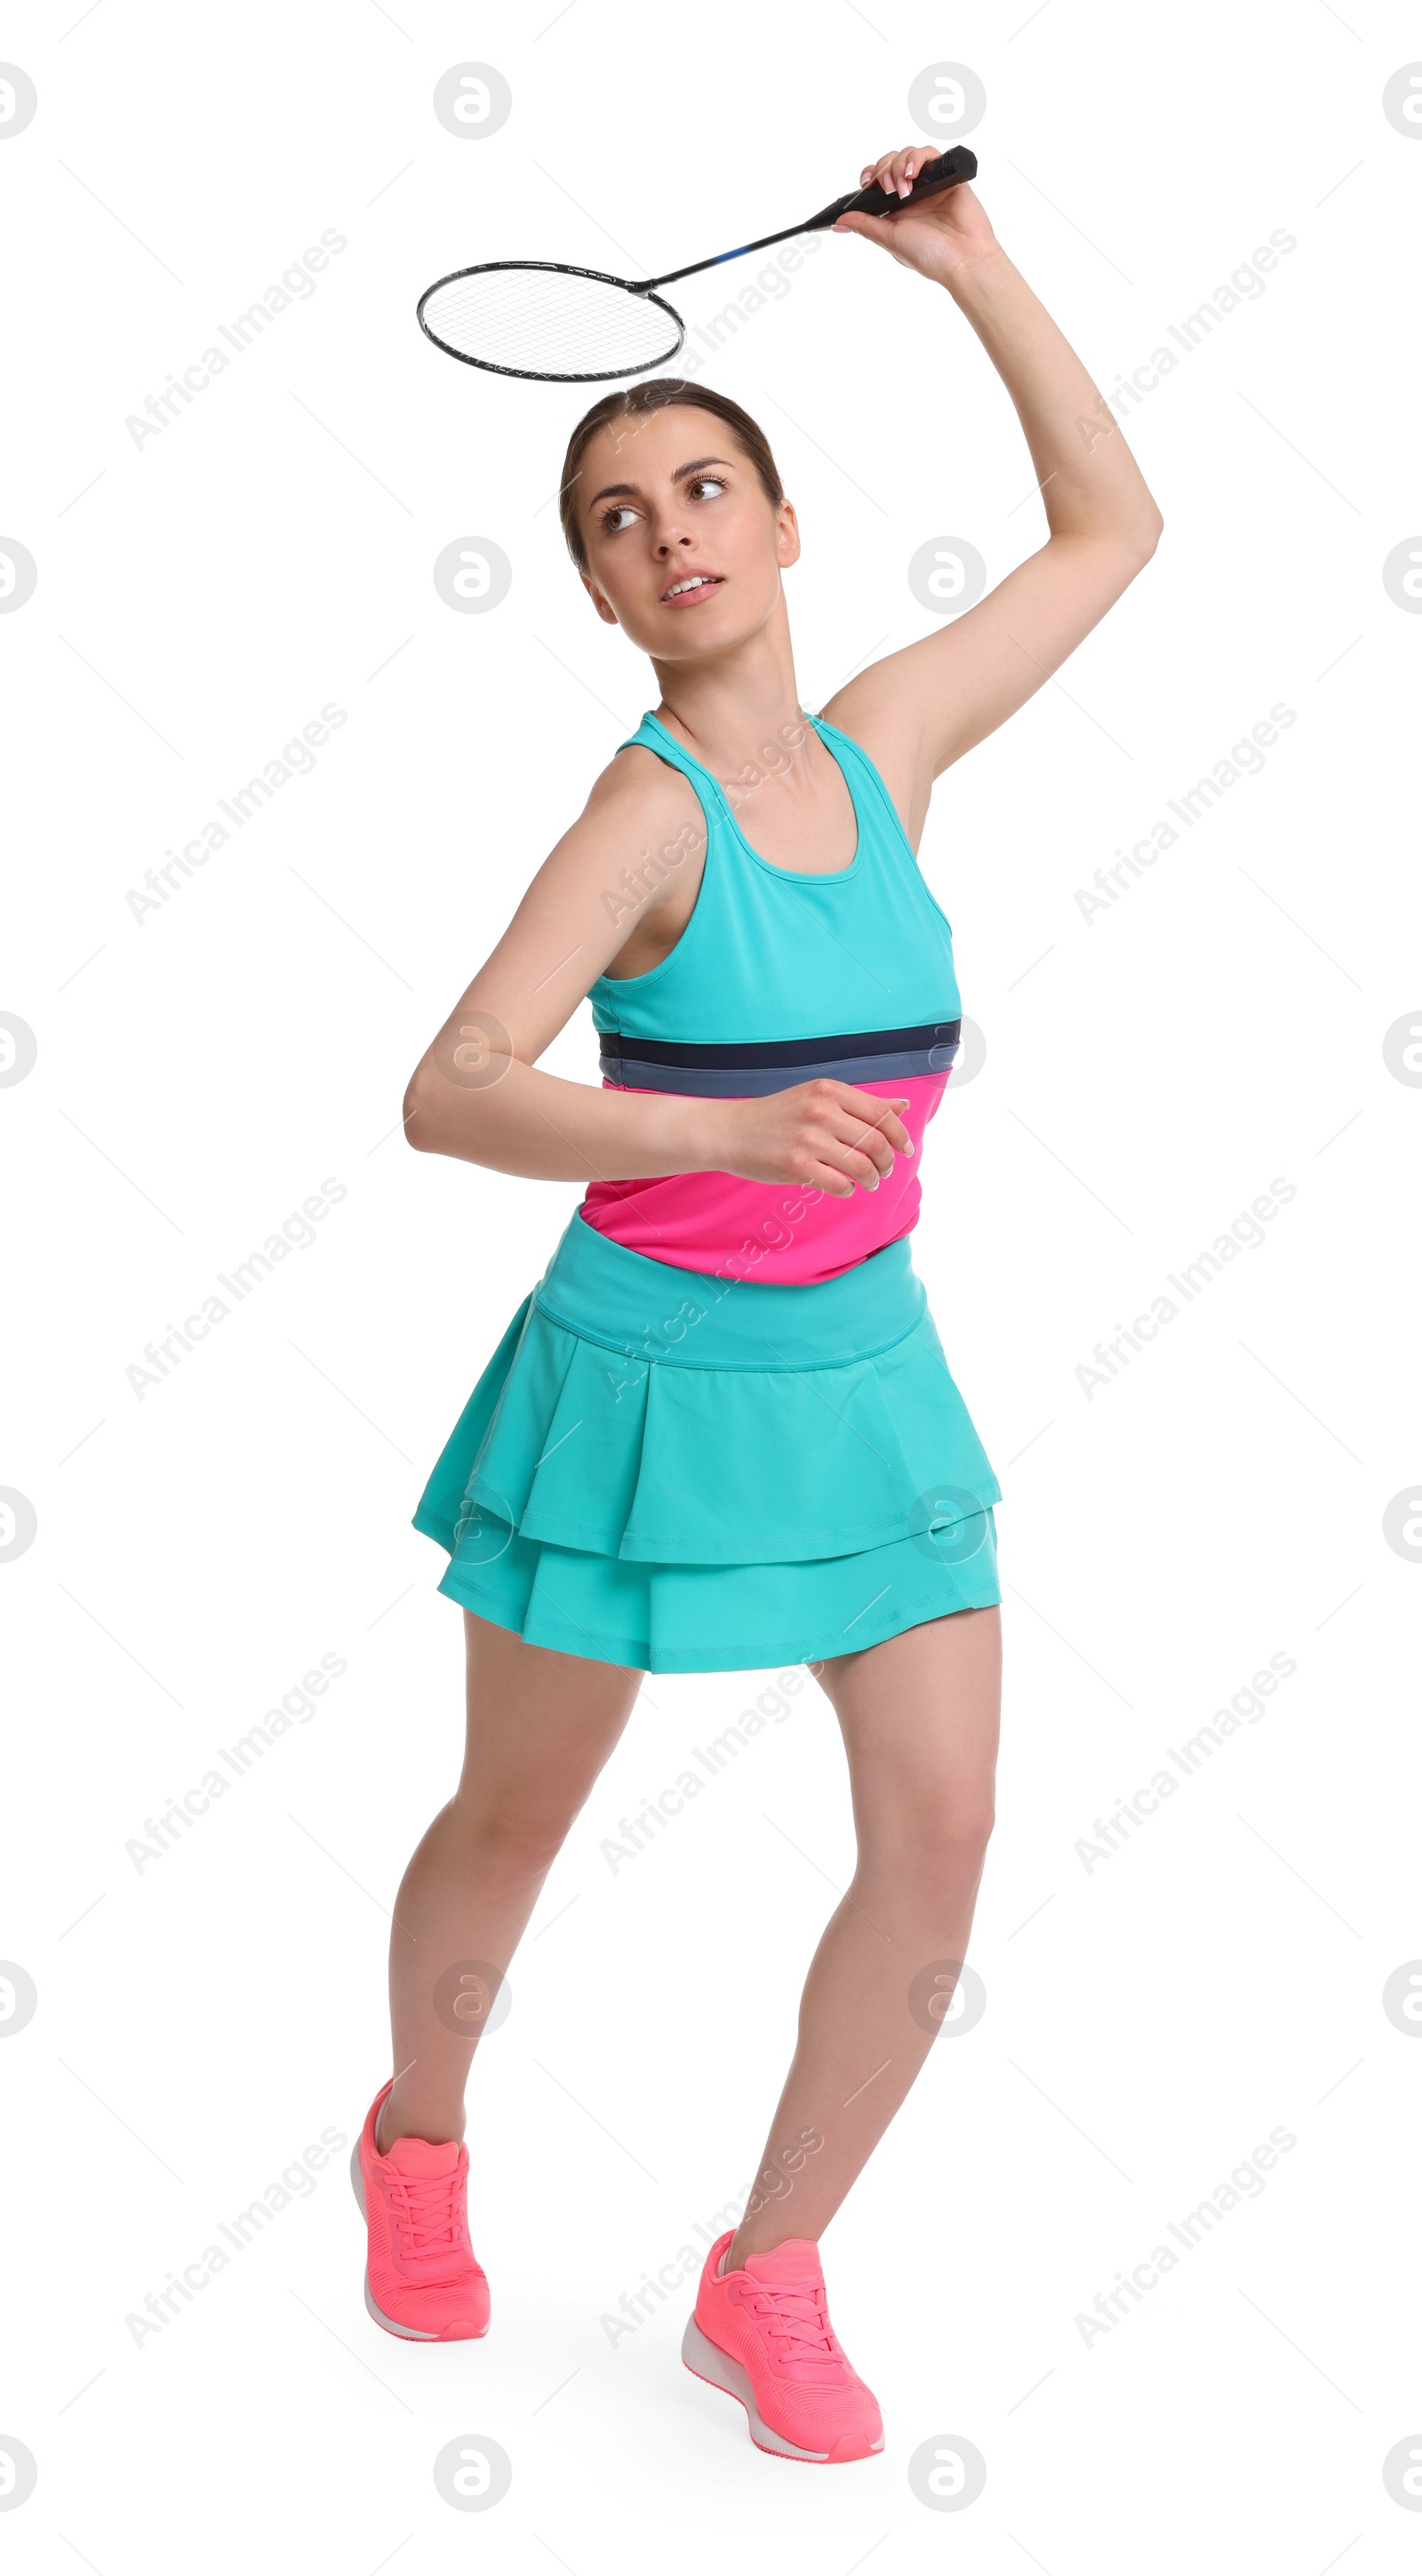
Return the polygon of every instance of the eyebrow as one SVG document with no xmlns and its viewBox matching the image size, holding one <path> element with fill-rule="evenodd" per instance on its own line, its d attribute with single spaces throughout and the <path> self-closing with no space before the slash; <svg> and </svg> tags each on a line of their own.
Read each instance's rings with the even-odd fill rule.
<svg viewBox="0 0 1422 2576">
<path fill-rule="evenodd" d="M 670 479 L 678 482 L 711 465 L 728 465 L 731 461 L 719 457 L 705 456 L 675 469 Z M 587 505 L 590 510 L 601 500 L 608 497 L 634 494 L 641 488 L 632 483 L 622 482 L 603 486 Z"/>
</svg>

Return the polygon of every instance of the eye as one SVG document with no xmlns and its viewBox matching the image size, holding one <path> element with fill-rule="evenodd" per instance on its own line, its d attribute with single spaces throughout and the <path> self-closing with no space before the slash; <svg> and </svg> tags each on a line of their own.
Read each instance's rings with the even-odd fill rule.
<svg viewBox="0 0 1422 2576">
<path fill-rule="evenodd" d="M 599 532 L 606 536 L 620 533 L 624 525 L 636 517 L 636 512 L 632 504 L 613 502 L 598 517 Z M 690 479 L 685 488 L 689 496 L 696 497 L 707 495 L 714 497 L 723 496 L 728 487 L 723 476 L 716 475 L 699 475 Z"/>
</svg>

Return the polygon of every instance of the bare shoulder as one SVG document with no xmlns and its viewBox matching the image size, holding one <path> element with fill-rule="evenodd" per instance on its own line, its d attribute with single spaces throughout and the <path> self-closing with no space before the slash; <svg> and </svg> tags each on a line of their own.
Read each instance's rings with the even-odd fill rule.
<svg viewBox="0 0 1422 2576">
<path fill-rule="evenodd" d="M 560 836 L 532 878 L 516 917 L 581 898 L 619 883 L 625 870 L 636 870 L 671 847 L 683 859 L 704 847 L 705 833 L 700 801 L 686 776 L 641 745 L 620 749 L 594 778 L 582 810 Z"/>
<path fill-rule="evenodd" d="M 640 745 L 619 749 L 592 781 L 584 806 L 535 871 L 505 932 L 477 976 L 468 997 L 497 1014 L 522 1046 L 545 1046 L 598 976 L 614 964 L 637 938 L 670 947 L 699 885 L 706 835 L 700 802 L 687 776 Z"/>
<path fill-rule="evenodd" d="M 699 798 L 688 776 L 642 745 L 630 745 L 618 751 L 594 779 L 582 812 L 557 843 L 534 880 L 524 903 L 559 902 L 594 891 L 605 907 L 613 901 L 609 889 L 622 891 L 611 916 L 620 922 L 633 908 L 659 910 L 680 888 L 697 885 L 706 844 L 705 818 Z"/>
<path fill-rule="evenodd" d="M 631 744 L 616 752 L 594 781 L 583 814 L 601 830 L 608 828 L 649 844 L 662 835 L 677 836 L 685 823 L 702 824 L 701 800 L 688 777 L 644 745 Z"/>
<path fill-rule="evenodd" d="M 696 897 L 706 836 L 699 800 L 686 776 L 640 745 L 617 751 L 594 780 L 582 810 L 536 869 L 503 934 L 469 983 L 458 1010 L 485 1010 L 501 1023 L 519 1057 L 533 1064 L 578 1007 L 595 981 L 641 939 L 648 952 L 620 971 L 640 971 L 669 949 Z"/>
</svg>

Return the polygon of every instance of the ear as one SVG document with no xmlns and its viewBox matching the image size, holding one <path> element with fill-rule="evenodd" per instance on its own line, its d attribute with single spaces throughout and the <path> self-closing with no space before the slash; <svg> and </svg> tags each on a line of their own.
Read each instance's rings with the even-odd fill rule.
<svg viewBox="0 0 1422 2576">
<path fill-rule="evenodd" d="M 598 615 L 603 622 L 613 624 L 619 623 L 610 605 L 585 572 L 579 574 Z"/>
<path fill-rule="evenodd" d="M 800 559 L 801 541 L 794 505 L 787 500 L 780 504 L 777 513 L 777 537 L 776 546 L 777 562 L 782 569 L 787 568 Z"/>
</svg>

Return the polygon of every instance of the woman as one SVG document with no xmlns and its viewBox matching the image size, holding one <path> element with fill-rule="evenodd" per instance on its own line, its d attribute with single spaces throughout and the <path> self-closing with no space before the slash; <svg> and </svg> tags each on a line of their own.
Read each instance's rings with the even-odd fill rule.
<svg viewBox="0 0 1422 2576">
<path fill-rule="evenodd" d="M 467 2232 L 463 2093 L 475 2039 L 558 1849 L 629 1718 L 644 1673 L 811 1664 L 844 1733 L 857 1835 L 856 1875 L 821 1939 L 804 1986 L 797 2045 L 741 2223 L 711 2245 L 682 2353 L 694 2372 L 741 2399 L 758 2446 L 797 2459 L 841 2462 L 882 2448 L 880 2411 L 831 2329 L 817 2242 L 920 2070 L 965 1952 L 992 1816 L 1001 1668 L 993 1472 L 944 1361 L 909 1255 L 920 1145 L 957 1051 L 960 1009 L 949 928 L 915 862 L 933 780 L 1038 690 L 1153 554 L 1161 518 L 1107 406 L 963 186 L 913 207 L 838 221 L 950 294 L 980 337 L 1018 411 L 1049 521 L 1046 545 L 957 621 L 863 669 L 811 720 L 800 709 L 782 579 L 800 539 L 763 434 L 730 399 L 672 378 L 605 395 L 573 433 L 560 495 L 567 543 L 598 615 L 650 656 L 660 703 L 615 754 L 411 1080 L 404 1114 L 416 1148 L 588 1189 L 541 1283 L 509 1327 L 429 1481 L 415 1520 L 451 1553 L 441 1588 L 465 1606 L 469 1743 L 461 1786 L 421 1841 L 399 1889 L 390 1966 L 396 2076 L 374 2100 L 352 2163 L 369 2230 L 368 2308 L 392 2333 L 427 2341 L 484 2334 L 490 2295 Z M 586 994 L 602 1038 L 603 1088 L 565 1082 L 536 1064 Z M 890 152 L 862 173 L 902 199 L 932 146 Z"/>
</svg>

